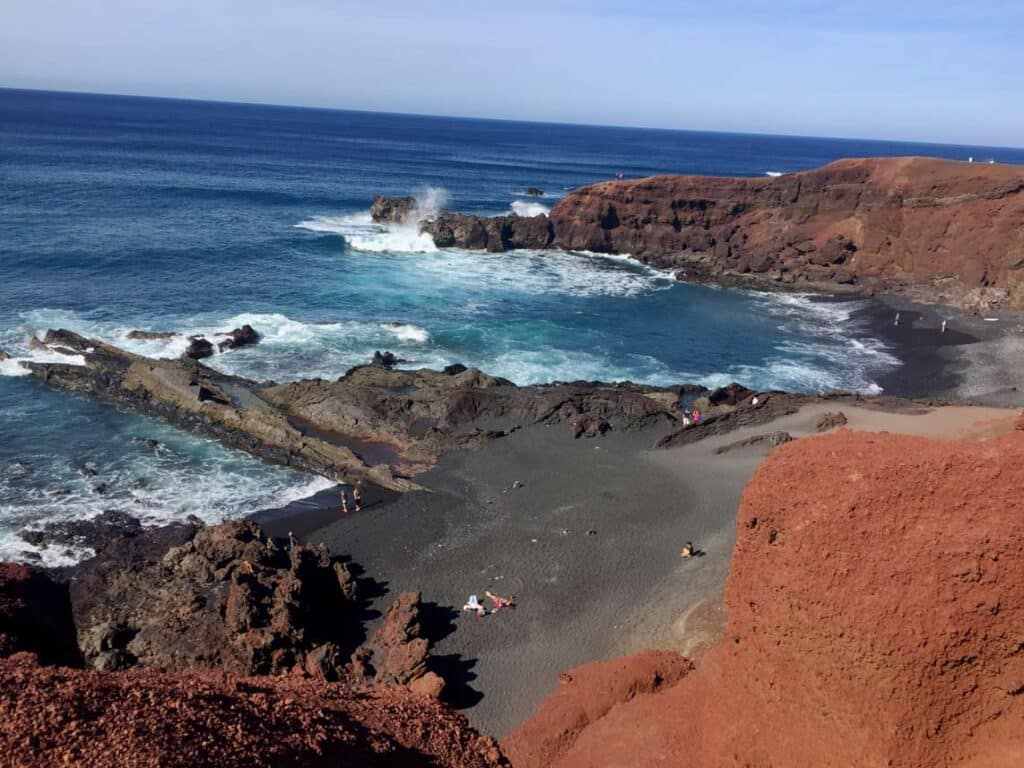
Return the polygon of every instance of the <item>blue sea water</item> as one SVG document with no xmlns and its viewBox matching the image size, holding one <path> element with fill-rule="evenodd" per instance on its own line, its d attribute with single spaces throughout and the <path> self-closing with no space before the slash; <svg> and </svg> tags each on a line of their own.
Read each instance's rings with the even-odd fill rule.
<svg viewBox="0 0 1024 768">
<path fill-rule="evenodd" d="M 142 417 L 41 387 L 23 376 L 16 360 L 34 356 L 27 338 L 63 326 L 152 355 L 179 355 L 185 342 L 128 342 L 129 329 L 216 333 L 249 322 L 265 337 L 261 345 L 213 357 L 213 367 L 263 380 L 337 376 L 382 348 L 426 367 L 464 362 L 523 383 L 582 378 L 658 383 L 743 381 L 753 386 L 808 391 L 841 388 L 875 391 L 878 376 L 900 363 L 854 319 L 857 305 L 685 285 L 626 259 L 585 254 L 518 252 L 497 255 L 438 249 L 411 229 L 376 227 L 367 210 L 374 193 L 417 195 L 424 212 L 441 207 L 483 213 L 543 211 L 574 187 L 622 173 L 630 177 L 672 172 L 754 176 L 807 169 L 841 157 L 920 154 L 1024 163 L 1022 150 L 504 122 L 74 94 L 0 90 L 0 347 L 15 359 L 0 365 L 0 559 L 32 556 L 16 532 L 47 520 L 90 516 L 115 507 L 157 522 L 193 513 L 214 520 L 305 495 L 327 483 L 250 459 Z M 74 559 L 81 551 L 37 551 L 48 563 Z M 541 199 L 524 196 L 529 185 L 546 191 Z M 137 438 L 159 440 L 155 452 Z"/>
</svg>

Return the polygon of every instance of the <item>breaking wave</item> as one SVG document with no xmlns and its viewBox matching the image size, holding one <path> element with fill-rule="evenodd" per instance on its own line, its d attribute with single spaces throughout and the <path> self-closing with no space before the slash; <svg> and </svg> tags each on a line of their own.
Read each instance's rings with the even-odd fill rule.
<svg viewBox="0 0 1024 768">
<path fill-rule="evenodd" d="M 531 217 L 543 214 L 547 215 L 550 211 L 550 207 L 537 202 L 520 200 L 516 200 L 511 203 L 511 213 L 525 217 Z"/>
</svg>

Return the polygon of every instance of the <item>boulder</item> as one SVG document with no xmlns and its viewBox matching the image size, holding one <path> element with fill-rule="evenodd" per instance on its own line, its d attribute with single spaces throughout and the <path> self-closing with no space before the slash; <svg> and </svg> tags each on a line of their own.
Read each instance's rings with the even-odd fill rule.
<svg viewBox="0 0 1024 768">
<path fill-rule="evenodd" d="M 237 328 L 229 332 L 224 340 L 220 341 L 218 345 L 219 351 L 223 352 L 227 350 L 256 344 L 260 339 L 260 335 L 253 329 L 251 325 L 245 324 L 241 328 Z"/>
<path fill-rule="evenodd" d="M 544 196 L 544 191 L 536 187 L 527 187 L 524 193 L 528 196 Z"/>
<path fill-rule="evenodd" d="M 183 356 L 193 360 L 197 360 L 211 357 L 214 353 L 214 348 L 212 343 L 203 337 L 190 337 L 190 342 Z"/>
<path fill-rule="evenodd" d="M 389 351 L 382 352 L 378 350 L 374 352 L 371 364 L 376 366 L 390 369 L 399 363 L 408 362 Z"/>
<path fill-rule="evenodd" d="M 392 197 L 377 195 L 373 200 L 370 210 L 372 221 L 380 223 L 405 223 L 415 213 L 417 206 L 416 198 L 410 196 L 404 197 Z"/>
</svg>

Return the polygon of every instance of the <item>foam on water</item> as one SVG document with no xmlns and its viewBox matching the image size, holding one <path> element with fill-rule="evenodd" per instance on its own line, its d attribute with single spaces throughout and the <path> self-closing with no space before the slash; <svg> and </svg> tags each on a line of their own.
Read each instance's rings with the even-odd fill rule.
<svg viewBox="0 0 1024 768">
<path fill-rule="evenodd" d="M 423 253 L 438 251 L 431 235 L 418 232 L 418 223 L 410 221 L 404 224 L 379 224 L 372 221 L 369 213 L 357 213 L 337 216 L 316 216 L 298 223 L 295 227 L 315 232 L 340 235 L 350 249 L 369 253 Z"/>
<path fill-rule="evenodd" d="M 40 443 L 0 470 L 0 560 L 40 561 L 47 565 L 65 565 L 91 555 L 91 551 L 81 546 L 33 546 L 24 541 L 19 534 L 24 529 L 38 529 L 49 523 L 73 518 L 88 520 L 110 509 L 126 512 L 153 526 L 195 515 L 209 524 L 267 507 L 280 506 L 333 486 L 331 481 L 268 465 L 256 459 L 143 417 L 127 414 L 110 414 L 105 420 L 106 438 L 93 444 L 64 441 L 59 434 L 41 435 Z M 43 416 L 44 405 L 16 418 L 28 428 Z M 71 425 L 92 418 L 93 404 L 83 404 L 84 413 L 70 412 Z M 155 450 L 146 441 L 158 441 Z"/>
<path fill-rule="evenodd" d="M 548 214 L 551 208 L 535 201 L 515 200 L 511 204 L 511 213 L 525 217 L 531 217 L 543 214 Z"/>
</svg>

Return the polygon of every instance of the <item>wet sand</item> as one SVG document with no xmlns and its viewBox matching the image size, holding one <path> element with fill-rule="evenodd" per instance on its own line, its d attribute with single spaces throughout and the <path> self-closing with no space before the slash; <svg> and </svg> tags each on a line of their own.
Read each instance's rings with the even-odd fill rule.
<svg viewBox="0 0 1024 768">
<path fill-rule="evenodd" d="M 902 361 L 900 368 L 878 379 L 885 393 L 912 398 L 932 398 L 943 401 L 1002 407 L 1024 407 L 1024 316 L 1018 312 L 999 312 L 987 319 L 973 316 L 947 307 L 916 304 L 902 297 L 882 296 L 873 299 L 859 317 L 866 322 L 869 334 L 886 342 L 894 355 Z M 942 320 L 947 320 L 947 332 L 941 333 Z M 900 315 L 900 325 L 893 325 L 897 311 Z"/>
</svg>

